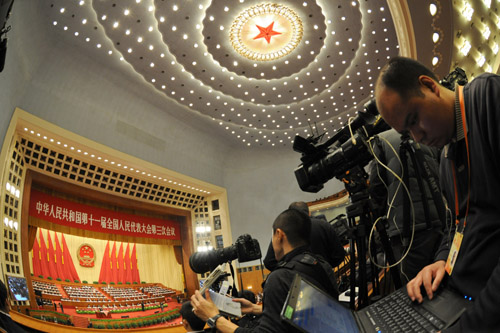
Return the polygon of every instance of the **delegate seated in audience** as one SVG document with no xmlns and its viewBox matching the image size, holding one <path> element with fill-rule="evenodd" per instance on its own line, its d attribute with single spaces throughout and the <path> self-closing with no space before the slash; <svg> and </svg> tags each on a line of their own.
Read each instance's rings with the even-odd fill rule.
<svg viewBox="0 0 500 333">
<path fill-rule="evenodd" d="M 280 315 L 284 303 L 296 273 L 303 275 L 312 283 L 334 297 L 338 298 L 338 293 L 332 267 L 324 259 L 309 252 L 309 247 L 311 228 L 311 221 L 307 213 L 294 209 L 288 209 L 281 213 L 273 223 L 273 229 L 272 243 L 278 264 L 277 268 L 270 273 L 264 284 L 264 294 L 263 305 L 252 304 L 249 300 L 239 298 L 233 300 L 241 303 L 242 314 L 262 314 L 259 324 L 252 328 L 243 328 L 238 326 L 220 315 L 216 305 L 210 300 L 210 293 L 206 292 L 205 299 L 197 289 L 191 300 L 195 314 L 207 322 L 209 326 L 214 327 L 221 332 L 236 332 L 240 333 L 249 332 L 296 332 L 297 330 L 282 321 Z"/>
</svg>

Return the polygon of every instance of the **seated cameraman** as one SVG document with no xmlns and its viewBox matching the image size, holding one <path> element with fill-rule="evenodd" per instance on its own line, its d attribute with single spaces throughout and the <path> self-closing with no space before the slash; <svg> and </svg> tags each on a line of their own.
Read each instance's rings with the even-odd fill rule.
<svg viewBox="0 0 500 333">
<path fill-rule="evenodd" d="M 327 262 L 320 257 L 316 258 L 308 250 L 310 238 L 311 224 L 309 216 L 303 212 L 293 209 L 288 209 L 281 213 L 273 223 L 273 229 L 272 244 L 278 264 L 276 269 L 269 275 L 264 284 L 263 305 L 254 304 L 244 299 L 233 299 L 241 304 L 242 314 L 262 314 L 258 326 L 250 329 L 240 327 L 219 315 L 219 311 L 210 298 L 208 291 L 206 293 L 206 300 L 198 291 L 190 298 L 196 315 L 221 332 L 297 332 L 280 319 L 280 313 L 294 278 L 295 274 L 299 273 L 311 282 L 334 297 L 338 296 L 332 268 Z"/>
<path fill-rule="evenodd" d="M 319 254 L 334 268 L 344 261 L 345 255 L 345 251 L 335 231 L 333 226 L 329 224 L 323 216 L 319 217 L 311 217 L 310 251 L 315 254 Z M 271 242 L 269 245 L 267 253 L 264 259 L 264 265 L 268 270 L 272 271 L 276 268 L 277 264 L 273 247 Z M 306 202 L 292 202 L 288 208 L 301 211 L 310 216 L 309 208 Z"/>
<path fill-rule="evenodd" d="M 440 243 L 442 235 L 442 225 L 438 215 L 436 206 L 424 176 L 420 174 L 424 188 L 424 200 L 422 200 L 422 192 L 418 183 L 418 173 L 408 153 L 407 154 L 408 182 L 407 186 L 410 192 L 414 210 L 415 228 L 412 245 L 407 255 L 400 265 L 400 274 L 403 285 L 415 277 L 422 268 L 433 262 L 434 255 Z M 404 198 L 407 194 L 403 186 L 395 176 L 374 160 L 370 165 L 370 186 L 369 191 L 371 196 L 381 209 L 380 215 L 387 215 L 388 220 L 387 233 L 389 237 L 396 262 L 400 260 L 407 250 L 408 246 L 405 242 L 403 233 L 405 217 L 404 210 L 408 209 L 410 236 L 413 225 L 413 218 L 409 204 L 405 209 Z M 375 156 L 399 177 L 403 178 L 402 166 L 400 159 L 400 153 L 401 135 L 393 129 L 378 134 L 378 143 L 373 145 L 373 149 Z M 420 150 L 437 182 L 439 150 L 428 146 L 420 145 Z M 424 209 L 428 210 L 428 222 Z"/>
</svg>

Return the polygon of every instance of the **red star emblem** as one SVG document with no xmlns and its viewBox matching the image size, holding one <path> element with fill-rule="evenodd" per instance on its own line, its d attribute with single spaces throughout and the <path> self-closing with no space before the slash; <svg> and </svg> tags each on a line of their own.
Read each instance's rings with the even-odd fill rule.
<svg viewBox="0 0 500 333">
<path fill-rule="evenodd" d="M 273 30 L 274 20 L 270 25 L 266 27 L 262 27 L 258 25 L 255 26 L 260 30 L 260 33 L 252 39 L 254 39 L 255 40 L 261 38 L 265 38 L 268 44 L 270 43 L 271 37 L 272 36 L 281 34 L 282 33 Z"/>
</svg>

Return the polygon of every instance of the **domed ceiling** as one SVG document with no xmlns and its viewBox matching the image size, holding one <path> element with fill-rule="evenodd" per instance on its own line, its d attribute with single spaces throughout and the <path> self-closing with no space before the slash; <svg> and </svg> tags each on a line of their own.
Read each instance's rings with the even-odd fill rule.
<svg viewBox="0 0 500 333">
<path fill-rule="evenodd" d="M 65 39 L 87 50 L 93 49 L 104 62 L 129 64 L 145 84 L 164 94 L 166 110 L 173 101 L 185 107 L 181 110 L 199 115 L 200 122 L 214 121 L 223 136 L 241 146 L 258 147 L 291 147 L 295 135 L 308 136 L 312 131 L 329 137 L 346 124 L 371 97 L 378 72 L 388 59 L 400 53 L 396 31 L 387 1 L 375 0 L 274 1 L 268 2 L 250 0 L 174 1 L 153 0 L 77 1 L 54 0 L 45 2 L 48 13 L 47 23 Z M 427 14 L 422 20 L 422 30 L 430 30 L 427 43 L 436 52 L 436 42 L 432 43 L 430 36 L 433 29 L 442 32 L 428 12 L 429 0 L 421 2 Z M 439 4 L 437 17 L 441 12 L 440 1 L 430 1 Z"/>
</svg>

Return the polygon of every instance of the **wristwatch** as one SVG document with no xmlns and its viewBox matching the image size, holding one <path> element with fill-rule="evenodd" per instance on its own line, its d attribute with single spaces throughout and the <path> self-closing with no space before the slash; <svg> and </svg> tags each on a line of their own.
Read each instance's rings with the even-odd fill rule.
<svg viewBox="0 0 500 333">
<path fill-rule="evenodd" d="M 214 328 L 216 327 L 216 321 L 221 317 L 223 316 L 220 314 L 218 314 L 212 317 L 207 320 L 207 325 L 208 323 L 209 327 Z"/>
</svg>

